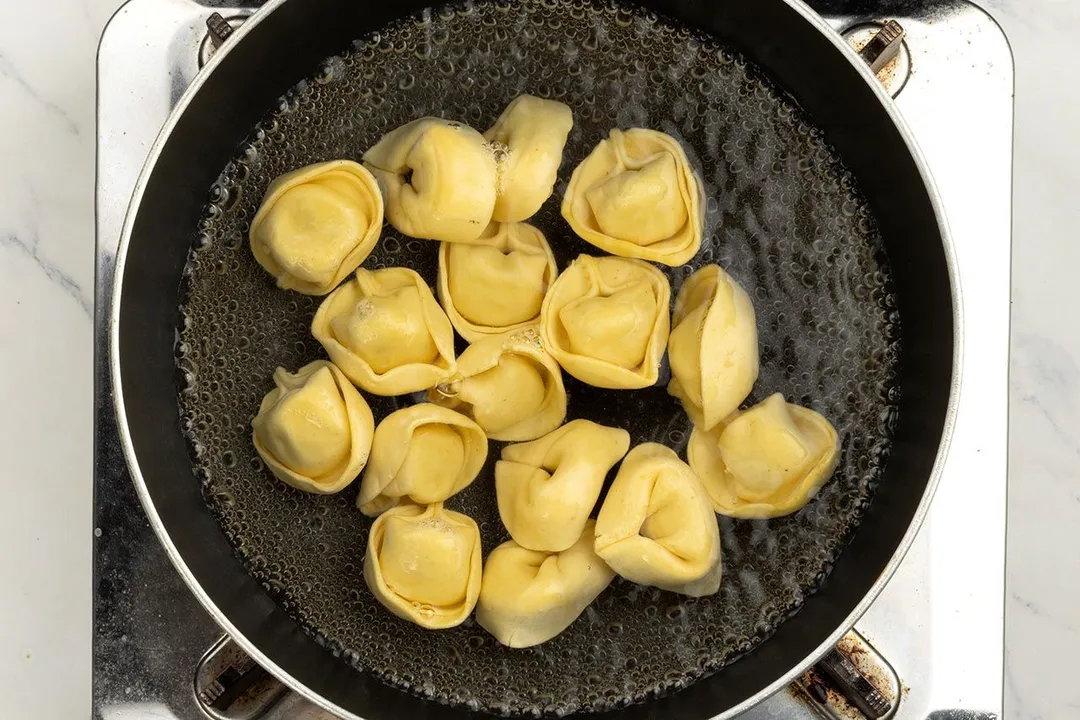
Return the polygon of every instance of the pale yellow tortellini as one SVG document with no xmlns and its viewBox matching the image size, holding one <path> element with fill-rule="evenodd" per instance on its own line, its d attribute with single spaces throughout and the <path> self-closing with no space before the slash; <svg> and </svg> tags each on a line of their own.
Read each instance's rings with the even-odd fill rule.
<svg viewBox="0 0 1080 720">
<path fill-rule="evenodd" d="M 442 243 L 439 252 L 438 297 L 453 326 L 463 338 L 471 342 L 538 324 L 541 306 L 548 287 L 558 274 L 556 262 L 549 245 L 541 232 L 534 227 L 523 223 L 492 223 L 476 244 L 456 243 Z"/>
<path fill-rule="evenodd" d="M 281 176 L 271 183 L 251 224 L 249 236 L 251 250 L 258 263 L 276 278 L 279 287 L 311 295 L 324 295 L 358 267 L 370 254 L 380 235 L 383 222 L 383 200 L 375 179 L 367 169 L 353 161 L 337 160 L 307 166 Z"/>
<path fill-rule="evenodd" d="M 515 442 L 535 439 L 558 427 L 566 417 L 567 397 L 559 365 L 545 350 L 535 329 L 527 328 L 507 335 L 490 337 L 472 344 L 462 354 L 457 363 L 458 375 L 428 392 L 428 400 L 467 414 L 494 440 Z"/>
<path fill-rule="evenodd" d="M 611 582 L 615 574 L 594 551 L 594 521 L 589 520 L 575 543 L 564 551 L 555 553 L 533 551 L 522 547 L 512 540 L 504 543 L 491 552 L 484 567 L 482 587 L 476 609 L 476 621 L 502 644 L 514 648 L 531 647 L 550 640 L 566 629 Z"/>
<path fill-rule="evenodd" d="M 704 201 L 702 185 L 679 142 L 670 136 L 655 130 L 635 128 L 624 131 L 614 129 L 573 172 L 562 202 L 562 214 L 576 234 L 595 246 L 615 255 L 638 258 L 674 266 L 682 265 L 695 256 L 701 244 L 704 228 Z"/>
<path fill-rule="evenodd" d="M 274 374 L 275 389 L 265 396 L 253 421 L 253 443 L 258 453 L 275 477 L 297 489 L 313 493 L 330 494 L 339 492 L 353 481 L 368 461 L 374 430 L 373 416 L 367 402 L 340 371 L 330 362 L 319 360 L 306 365 L 293 374 L 279 367 Z"/>
<path fill-rule="evenodd" d="M 487 437 L 479 426 L 468 418 L 452 410 L 428 403 L 422 403 L 397 410 L 382 420 L 374 432 L 371 453 L 356 502 L 358 507 L 365 515 L 375 516 L 404 501 L 422 504 L 442 502 L 470 485 L 486 462 L 488 450 Z"/>
<path fill-rule="evenodd" d="M 666 276 L 656 268 L 642 261 L 617 257 L 595 257 L 581 254 L 552 284 L 541 308 L 541 331 L 545 346 L 567 372 L 581 381 L 597 387 L 617 389 L 639 389 L 655 384 L 669 334 L 670 285 Z"/>
<path fill-rule="evenodd" d="M 495 468 L 495 485 L 500 516 L 505 527 L 518 545 L 535 551 L 558 552 L 565 550 L 578 541 L 601 491 L 607 472 L 628 452 L 630 435 L 624 429 L 607 427 L 578 418 L 532 442 L 506 446 Z"/>
<path fill-rule="evenodd" d="M 672 377 L 667 390 L 680 401 L 695 424 L 709 430 L 733 413 L 749 394 L 758 377 L 759 353 L 754 309 L 749 297 L 739 284 L 717 265 L 706 265 L 688 277 L 676 297 L 668 348 Z"/>
<path fill-rule="evenodd" d="M 444 508 L 440 502 L 429 505 L 406 504 L 391 509 L 379 516 L 371 526 L 364 564 L 364 579 L 375 598 L 395 615 L 428 629 L 443 629 L 457 626 L 465 620 L 476 605 L 482 583 L 482 550 L 479 529 L 470 517 Z"/>
<path fill-rule="evenodd" d="M 454 343 L 452 326 L 427 285 L 415 271 L 407 268 L 390 268 L 372 271 L 360 267 L 353 281 L 343 284 L 322 302 L 312 321 L 311 332 L 346 376 L 362 389 L 377 395 L 392 396 L 425 390 L 453 374 L 455 367 Z"/>
<path fill-rule="evenodd" d="M 364 164 L 373 172 L 385 196 L 386 217 L 397 230 L 412 237 L 453 242 L 474 242 L 490 223 L 496 200 L 497 177 L 495 156 L 484 137 L 468 125 L 439 118 L 425 117 L 409 123 L 390 132 L 363 155 Z"/>
<path fill-rule="evenodd" d="M 714 594 L 718 590 L 721 578 L 721 549 L 718 526 L 708 495 L 697 476 L 671 449 L 656 443 L 645 443 L 632 449 L 626 457 L 603 503 L 597 519 L 595 551 L 616 573 L 634 582 L 696 597 Z"/>
<path fill-rule="evenodd" d="M 534 215 L 552 193 L 567 137 L 573 126 L 572 110 L 564 103 L 521 94 L 509 104 L 492 127 L 483 136 L 490 142 L 496 144 L 498 164 L 498 193 L 492 219 L 501 222 L 520 222 Z"/>
<path fill-rule="evenodd" d="M 782 394 L 776 393 L 748 410 L 741 412 L 707 432 L 701 428 L 695 428 L 688 444 L 688 461 L 702 480 L 717 513 L 734 518 L 770 518 L 788 515 L 802 508 L 830 478 L 839 461 L 839 437 L 833 426 L 817 412 L 785 401 Z"/>
</svg>

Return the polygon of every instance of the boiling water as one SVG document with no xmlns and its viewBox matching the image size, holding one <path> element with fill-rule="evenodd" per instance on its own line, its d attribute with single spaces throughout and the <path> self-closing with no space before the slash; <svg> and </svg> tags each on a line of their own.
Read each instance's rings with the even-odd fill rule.
<svg viewBox="0 0 1080 720">
<path fill-rule="evenodd" d="M 837 157 L 795 106 L 734 52 L 656 18 L 578 2 L 555 1 L 444 8 L 361 40 L 282 98 L 215 184 L 188 264 L 178 362 L 182 371 L 181 406 L 206 498 L 249 570 L 308 631 L 344 661 L 403 689 L 438 701 L 501 713 L 594 711 L 616 707 L 681 687 L 731 662 L 770 635 L 822 581 L 869 503 L 887 453 L 896 410 L 899 321 L 890 290 L 890 271 L 871 216 Z M 273 177 L 311 162 L 359 157 L 384 133 L 424 114 L 463 120 L 483 131 L 520 92 L 558 99 L 574 109 L 574 121 L 555 194 L 531 222 L 545 232 L 563 269 L 580 252 L 598 252 L 573 236 L 557 209 L 571 171 L 612 127 L 650 126 L 678 137 L 701 174 L 708 197 L 705 242 L 691 265 L 666 271 L 675 291 L 694 268 L 719 262 L 748 290 L 756 305 L 762 372 L 749 404 L 777 391 L 826 415 L 839 430 L 844 453 L 833 479 L 808 506 L 793 516 L 767 521 L 721 521 L 725 580 L 717 595 L 694 600 L 617 579 L 566 632 L 540 647 L 521 650 L 502 648 L 472 620 L 450 631 L 430 632 L 395 618 L 374 600 L 361 577 L 369 521 L 354 508 L 358 483 L 336 496 L 305 495 L 273 479 L 252 448 L 250 422 L 278 364 L 292 370 L 324 355 L 308 330 L 318 299 L 278 290 L 250 254 L 246 233 L 263 193 Z M 591 389 L 566 376 L 571 418 L 582 417 L 628 428 L 635 443 L 658 440 L 684 453 L 690 427 L 685 414 L 660 384 L 641 392 Z M 496 511 L 492 467 L 503 444 L 493 442 L 488 464 L 475 483 L 447 503 L 478 520 L 486 552 L 507 538 Z M 388 227 L 365 267 L 409 266 L 435 282 L 437 243 L 403 237 Z M 368 397 L 377 420 L 413 400 Z"/>
</svg>

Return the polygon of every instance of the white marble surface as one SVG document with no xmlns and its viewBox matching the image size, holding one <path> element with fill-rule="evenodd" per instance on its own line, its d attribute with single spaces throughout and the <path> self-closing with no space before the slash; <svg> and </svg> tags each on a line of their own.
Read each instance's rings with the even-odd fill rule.
<svg viewBox="0 0 1080 720">
<path fill-rule="evenodd" d="M 92 346 L 95 51 L 100 31 L 121 0 L 0 0 L 0 344 L 4 358 L 0 381 L 0 457 L 5 458 L 0 523 L 0 716 L 13 718 L 75 718 L 88 716 L 90 692 Z M 983 0 L 1010 37 L 1017 62 L 1009 513 L 1006 637 L 1006 717 L 1027 720 L 1080 718 L 1080 684 L 1073 673 L 1080 663 L 1080 421 L 1080 326 L 1075 319 L 1076 268 L 1080 267 L 1080 205 L 1074 197 L 1080 184 L 1080 93 L 1073 37 L 1080 29 L 1080 3 L 1076 0 Z"/>
</svg>

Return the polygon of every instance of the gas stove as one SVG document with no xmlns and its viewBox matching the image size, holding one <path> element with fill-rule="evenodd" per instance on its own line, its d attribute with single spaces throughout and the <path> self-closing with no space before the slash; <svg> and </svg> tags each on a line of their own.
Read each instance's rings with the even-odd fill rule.
<svg viewBox="0 0 1080 720">
<path fill-rule="evenodd" d="M 1010 48 L 999 27 L 985 12 L 963 0 L 819 1 L 809 3 L 858 48 L 892 19 L 906 32 L 899 55 L 878 73 L 914 134 L 937 183 L 956 246 L 964 316 L 963 380 L 955 431 L 941 483 L 931 509 L 909 553 L 881 595 L 833 653 L 787 688 L 742 715 L 745 720 L 892 717 L 901 719 L 988 720 L 1002 715 L 1012 150 L 1013 70 Z M 96 332 L 95 339 L 95 571 L 93 700 L 94 718 L 293 718 L 326 720 L 331 716 L 287 690 L 251 663 L 207 616 L 176 573 L 147 522 L 127 474 L 115 424 L 107 356 L 106 325 L 115 255 L 129 198 L 148 151 L 170 111 L 223 36 L 255 8 L 226 0 L 129 0 L 106 25 L 98 54 Z"/>
</svg>

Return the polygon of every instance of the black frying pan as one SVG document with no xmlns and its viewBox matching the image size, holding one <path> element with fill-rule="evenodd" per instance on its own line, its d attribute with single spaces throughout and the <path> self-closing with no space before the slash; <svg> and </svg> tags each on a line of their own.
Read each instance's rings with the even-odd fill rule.
<svg viewBox="0 0 1080 720">
<path fill-rule="evenodd" d="M 922 167 L 869 76 L 798 8 L 787 2 L 652 2 L 622 7 L 565 2 L 488 5 L 414 16 L 425 4 L 362 5 L 352 0 L 290 0 L 256 17 L 185 96 L 156 148 L 136 192 L 118 262 L 112 345 L 119 422 L 131 470 L 152 522 L 182 575 L 213 615 L 264 665 L 327 708 L 364 718 L 463 717 L 478 714 L 619 712 L 624 717 L 699 718 L 730 714 L 813 659 L 862 611 L 896 563 L 924 510 L 949 417 L 955 324 L 947 244 Z M 359 573 L 367 523 L 352 507 L 355 488 L 332 498 L 302 495 L 273 481 L 254 459 L 247 426 L 275 365 L 294 368 L 321 355 L 306 333 L 315 301 L 277 290 L 248 254 L 244 233 L 269 179 L 308 162 L 359 155 L 387 129 L 424 114 L 446 115 L 484 128 L 521 91 L 564 99 L 576 113 L 560 182 L 611 126 L 646 125 L 680 136 L 704 178 L 709 203 L 706 243 L 691 267 L 669 271 L 674 290 L 693 267 L 719 261 L 747 288 L 756 304 L 762 347 L 762 375 L 751 401 L 777 390 L 830 416 L 842 434 L 842 465 L 818 498 L 796 515 L 768 522 L 721 520 L 726 581 L 717 596 L 693 601 L 618 581 L 562 636 L 535 650 L 501 649 L 474 624 L 434 634 L 391 618 L 369 597 Z M 658 440 L 683 450 L 688 429 L 684 415 L 662 386 L 635 393 L 598 390 L 569 381 L 571 414 L 628 427 L 635 442 Z M 388 228 L 367 266 L 407 264 L 434 281 L 435 243 L 405 239 Z M 491 499 L 490 468 L 452 504 L 479 519 L 486 550 L 504 537 Z M 557 217 L 558 189 L 534 222 L 545 231 L 563 268 L 579 252 L 590 252 Z M 412 398 L 371 399 L 377 419 Z"/>
</svg>

